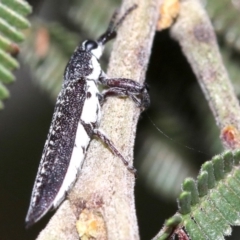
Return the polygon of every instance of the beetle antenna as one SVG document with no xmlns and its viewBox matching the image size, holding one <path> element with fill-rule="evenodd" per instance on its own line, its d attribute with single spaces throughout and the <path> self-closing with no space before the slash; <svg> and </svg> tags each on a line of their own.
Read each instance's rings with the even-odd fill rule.
<svg viewBox="0 0 240 240">
<path fill-rule="evenodd" d="M 137 4 L 134 4 L 133 6 L 128 9 L 127 10 L 121 18 L 116 22 L 117 16 L 119 14 L 119 10 L 115 11 L 112 17 L 108 27 L 105 33 L 100 36 L 97 40 L 97 42 L 103 45 L 107 44 L 105 43 L 116 37 L 116 32 L 118 28 L 129 14 L 135 9 L 137 8 Z"/>
</svg>

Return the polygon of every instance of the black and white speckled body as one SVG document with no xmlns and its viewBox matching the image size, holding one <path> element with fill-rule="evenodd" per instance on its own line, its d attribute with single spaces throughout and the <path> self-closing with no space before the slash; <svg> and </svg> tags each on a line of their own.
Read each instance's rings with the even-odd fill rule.
<svg viewBox="0 0 240 240">
<path fill-rule="evenodd" d="M 48 136 L 45 144 L 41 160 L 33 190 L 29 209 L 27 214 L 26 221 L 27 227 L 36 222 L 46 214 L 51 208 L 55 208 L 60 204 L 71 187 L 74 183 L 81 167 L 90 141 L 93 135 L 98 136 L 108 147 L 112 152 L 121 158 L 125 165 L 129 164 L 114 145 L 98 128 L 101 115 L 101 105 L 104 99 L 109 96 L 129 96 L 141 107 L 146 107 L 149 102 L 149 97 L 145 87 L 134 81 L 129 79 L 119 78 L 114 78 L 108 79 L 102 70 L 98 61 L 102 53 L 104 44 L 116 35 L 115 31 L 116 27 L 133 8 L 131 8 L 119 21 L 113 29 L 112 22 L 106 32 L 96 41 L 86 40 L 81 46 L 77 47 L 65 69 L 64 78 L 61 91 L 58 96 L 54 113 Z M 98 84 L 102 84 L 108 87 L 108 89 L 100 93 L 97 86 Z M 133 168 L 128 166 L 128 169 L 133 171 Z"/>
</svg>

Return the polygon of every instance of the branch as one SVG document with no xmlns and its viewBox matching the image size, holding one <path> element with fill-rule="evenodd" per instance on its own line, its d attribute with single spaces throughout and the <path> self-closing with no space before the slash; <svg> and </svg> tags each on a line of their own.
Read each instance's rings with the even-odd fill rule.
<svg viewBox="0 0 240 240">
<path fill-rule="evenodd" d="M 134 187 L 135 179 L 133 175 L 128 171 L 119 158 L 114 156 L 100 141 L 93 140 L 90 145 L 81 173 L 76 183 L 67 200 L 62 204 L 45 229 L 41 233 L 37 240 L 56 239 L 79 239 L 78 234 L 82 237 L 93 237 L 97 239 L 116 239 L 120 240 L 133 239 L 139 239 L 134 200 Z M 118 32 L 118 36 L 115 42 L 109 66 L 108 77 L 125 77 L 137 80 L 142 83 L 144 79 L 149 58 L 158 15 L 158 0 L 139 0 L 137 9 L 130 14 L 123 23 Z M 103 108 L 103 116 L 100 128 L 103 129 L 116 146 L 122 153 L 132 164 L 134 140 L 136 131 L 136 126 L 140 111 L 130 99 L 109 98 Z M 134 4 L 134 0 L 125 0 L 120 15 L 128 8 Z M 78 233 L 76 229 L 77 224 Z"/>
<path fill-rule="evenodd" d="M 172 36 L 178 41 L 182 48 L 183 52 L 187 58 L 196 76 L 208 102 L 216 120 L 217 124 L 221 131 L 221 135 L 220 136 L 223 144 L 226 148 L 233 149 L 240 147 L 240 107 L 227 73 L 221 58 L 214 31 L 208 16 L 199 0 L 181 0 L 180 13 L 176 22 L 171 29 Z"/>
</svg>

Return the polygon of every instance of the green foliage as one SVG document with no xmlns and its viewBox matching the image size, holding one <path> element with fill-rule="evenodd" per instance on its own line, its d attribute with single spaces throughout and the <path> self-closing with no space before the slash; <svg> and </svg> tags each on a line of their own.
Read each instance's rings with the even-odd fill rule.
<svg viewBox="0 0 240 240">
<path fill-rule="evenodd" d="M 175 231 L 178 227 L 181 222 L 182 222 L 182 218 L 180 214 L 175 214 L 174 216 L 169 219 L 165 221 L 164 227 L 160 232 L 153 240 L 165 240 L 169 239 L 169 235 L 170 237 Z"/>
<path fill-rule="evenodd" d="M 240 155 L 240 149 L 233 152 L 228 151 L 220 155 L 215 156 L 211 161 L 204 163 L 201 169 L 196 182 L 192 179 L 189 178 L 185 180 L 182 186 L 183 190 L 178 199 L 179 205 L 179 213 L 182 219 L 177 225 L 170 217 L 171 226 L 165 224 L 165 229 L 156 239 L 167 239 L 173 234 L 177 233 L 178 229 L 182 229 L 184 227 L 192 240 L 207 239 L 212 240 L 225 238 L 223 237 L 231 234 L 231 226 L 240 225 L 240 219 L 239 215 L 240 207 L 240 191 L 239 187 L 240 179 L 240 171 L 239 167 Z M 168 231 L 170 226 L 173 231 Z"/>
<path fill-rule="evenodd" d="M 3 84 L 7 84 L 13 82 L 15 78 L 11 71 L 19 67 L 18 61 L 13 57 L 18 53 L 19 49 L 17 43 L 24 41 L 24 36 L 20 29 L 29 28 L 30 24 L 25 16 L 31 12 L 31 8 L 28 3 L 22 0 L 2 0 L 0 4 L 0 63 L 1 61 L 0 68 L 0 110 L 3 106 L 2 100 L 9 97 L 9 93 L 7 89 Z"/>
</svg>

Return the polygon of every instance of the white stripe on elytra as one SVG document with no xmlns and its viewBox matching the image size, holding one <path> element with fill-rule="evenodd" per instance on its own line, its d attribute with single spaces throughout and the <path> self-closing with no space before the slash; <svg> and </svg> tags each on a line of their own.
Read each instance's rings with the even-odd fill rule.
<svg viewBox="0 0 240 240">
<path fill-rule="evenodd" d="M 91 139 L 81 123 L 79 121 L 76 135 L 75 142 L 71 158 L 66 175 L 57 195 L 54 200 L 53 205 L 55 207 L 57 207 L 65 197 L 65 194 L 73 185 L 79 170 L 81 169 L 83 161 L 85 157 L 85 152 L 88 146 Z M 87 80 L 87 88 L 86 95 L 88 91 L 91 95 L 91 97 L 85 99 L 80 120 L 87 124 L 95 123 L 99 123 L 101 115 L 101 111 L 99 102 L 97 94 L 99 93 L 98 89 L 94 81 Z"/>
<path fill-rule="evenodd" d="M 76 134 L 75 144 L 73 150 L 70 162 L 67 171 L 66 175 L 60 189 L 53 202 L 53 206 L 56 207 L 60 204 L 65 197 L 65 193 L 71 188 L 75 181 L 79 170 L 81 169 L 85 155 L 85 151 L 89 145 L 90 139 L 82 124 L 80 123 L 79 122 Z M 83 152 L 83 148 L 85 149 Z"/>
<path fill-rule="evenodd" d="M 80 119 L 87 124 L 94 123 L 96 122 L 98 124 L 101 117 L 101 111 L 98 96 L 97 96 L 99 93 L 98 89 L 94 81 L 87 80 L 87 91 L 85 92 L 88 92 L 92 95 L 88 98 L 86 98 L 84 104 L 82 112 Z M 98 112 L 97 114 L 97 110 L 98 108 Z"/>
</svg>

